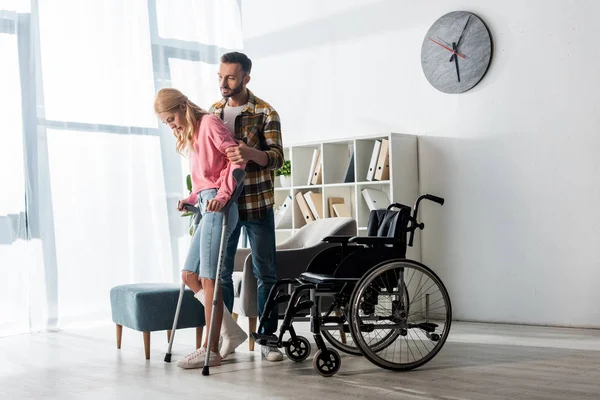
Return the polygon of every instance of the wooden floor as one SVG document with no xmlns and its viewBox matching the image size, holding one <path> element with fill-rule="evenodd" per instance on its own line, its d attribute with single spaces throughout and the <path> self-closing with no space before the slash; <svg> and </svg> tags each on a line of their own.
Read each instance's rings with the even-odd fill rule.
<svg viewBox="0 0 600 400">
<path fill-rule="evenodd" d="M 199 370 L 183 370 L 162 361 L 168 342 L 165 332 L 153 333 L 150 361 L 144 359 L 142 334 L 124 328 L 122 350 L 116 350 L 114 325 L 107 325 L 89 329 L 0 338 L 0 399 L 7 399 L 190 399 L 280 399 L 287 398 L 310 399 L 384 398 L 415 399 L 509 399 L 513 400 L 530 399 L 600 399 L 600 331 L 484 324 L 454 323 L 448 342 L 436 358 L 418 370 L 402 373 L 391 372 L 380 369 L 361 357 L 343 356 L 341 371 L 333 378 L 323 378 L 313 371 L 311 357 L 302 363 L 294 363 L 286 359 L 278 364 L 262 361 L 259 351 L 249 352 L 246 344 L 223 366 L 211 369 L 211 376 L 204 378 Z M 178 359 L 194 348 L 194 330 L 183 330 L 177 333 L 173 358 Z M 300 325 L 301 333 L 306 334 L 308 328 Z M 247 321 L 241 318 L 240 322 L 244 327 Z"/>
</svg>

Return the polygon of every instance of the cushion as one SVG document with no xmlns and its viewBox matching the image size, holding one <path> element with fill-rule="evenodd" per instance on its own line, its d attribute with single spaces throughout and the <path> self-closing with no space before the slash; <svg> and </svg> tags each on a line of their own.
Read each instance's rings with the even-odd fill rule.
<svg viewBox="0 0 600 400">
<path fill-rule="evenodd" d="M 144 283 L 140 284 L 130 284 L 113 287 L 110 292 L 110 297 L 113 322 L 135 330 L 147 332 L 172 329 L 180 290 L 180 284 L 164 283 Z M 178 322 L 177 329 L 196 327 L 205 326 L 204 309 L 201 303 L 194 298 L 192 291 L 186 288 L 183 299 Z"/>
</svg>

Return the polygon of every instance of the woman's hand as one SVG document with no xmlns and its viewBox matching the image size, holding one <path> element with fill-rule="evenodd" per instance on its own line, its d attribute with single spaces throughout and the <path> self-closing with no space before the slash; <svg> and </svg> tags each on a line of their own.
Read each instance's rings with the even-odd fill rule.
<svg viewBox="0 0 600 400">
<path fill-rule="evenodd" d="M 181 212 L 186 211 L 184 208 L 184 206 L 188 203 L 185 203 L 186 198 L 182 200 L 181 199 L 178 203 L 177 209 Z"/>
<path fill-rule="evenodd" d="M 207 203 L 206 210 L 209 212 L 218 212 L 222 207 L 221 203 L 218 200 L 214 199 L 210 199 Z"/>
</svg>

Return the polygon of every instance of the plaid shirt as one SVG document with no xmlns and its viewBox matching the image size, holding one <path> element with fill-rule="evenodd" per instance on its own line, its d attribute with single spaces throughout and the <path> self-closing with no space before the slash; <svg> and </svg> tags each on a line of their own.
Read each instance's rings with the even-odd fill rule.
<svg viewBox="0 0 600 400">
<path fill-rule="evenodd" d="M 244 183 L 244 189 L 238 201 L 240 220 L 245 221 L 260 219 L 264 217 L 266 213 L 274 205 L 274 171 L 283 165 L 284 159 L 280 120 L 279 115 L 272 106 L 254 95 L 249 89 L 248 92 L 248 102 L 240 115 L 236 116 L 234 138 L 245 142 L 247 146 L 267 152 L 269 162 L 264 168 L 253 162 L 246 163 L 246 177 Z M 223 112 L 227 101 L 225 98 L 211 106 L 209 112 L 223 119 Z"/>
</svg>

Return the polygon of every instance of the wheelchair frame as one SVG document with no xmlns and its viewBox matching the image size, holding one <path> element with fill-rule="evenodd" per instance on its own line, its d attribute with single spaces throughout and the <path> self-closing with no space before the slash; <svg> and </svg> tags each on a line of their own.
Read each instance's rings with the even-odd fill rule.
<svg viewBox="0 0 600 400">
<path fill-rule="evenodd" d="M 327 346 L 323 337 L 334 347 L 349 354 L 362 355 L 378 366 L 393 370 L 409 370 L 420 366 L 431 360 L 443 346 L 449 333 L 451 322 L 451 307 L 449 295 L 442 282 L 433 271 L 423 264 L 406 258 L 406 248 L 413 245 L 414 234 L 417 229 L 424 229 L 424 224 L 417 221 L 419 204 L 424 198 L 443 205 L 445 199 L 427 194 L 417 198 L 414 208 L 396 203 L 383 210 L 372 210 L 369 224 L 377 211 L 383 211 L 395 219 L 395 233 L 393 237 L 371 236 L 364 237 L 336 236 L 327 237 L 322 241 L 340 245 L 325 249 L 314 257 L 303 274 L 295 279 L 281 279 L 272 287 L 256 332 L 251 334 L 255 341 L 262 345 L 284 347 L 288 358 L 297 362 L 303 361 L 310 355 L 311 345 L 307 339 L 296 334 L 293 322 L 306 316 L 306 310 L 310 310 L 311 331 L 318 349 L 313 358 L 313 368 L 324 377 L 333 376 L 341 367 L 341 358 L 337 351 Z M 418 338 L 416 349 L 422 357 L 407 363 L 402 362 L 402 342 L 400 342 L 400 364 L 394 361 L 397 354 L 395 342 L 398 338 L 408 341 L 407 336 Z M 288 303 L 278 335 L 261 335 L 264 320 L 283 303 Z M 384 329 L 386 334 L 374 344 L 365 340 L 364 335 Z M 409 290 L 416 287 L 412 280 L 419 273 L 419 283 L 424 279 L 430 287 L 419 286 L 412 299 Z M 439 308 L 444 310 L 436 313 L 438 320 L 442 315 L 443 329 L 433 322 L 429 311 Z M 374 314 L 383 303 L 391 306 L 391 312 L 386 312 L 381 316 Z M 392 361 L 382 358 L 393 343 Z M 354 346 L 348 345 L 347 336 L 350 332 Z M 331 331 L 340 333 L 340 341 L 332 336 Z M 436 344 L 430 350 L 427 345 L 426 340 Z M 408 283 L 406 271 L 412 271 Z M 432 287 L 438 288 L 432 294 L 428 293 Z M 283 339 L 288 331 L 290 337 L 287 341 Z M 436 307 L 431 308 L 431 296 Z M 415 313 L 411 318 L 411 307 Z M 428 350 L 423 357 L 422 350 Z M 329 310 L 323 314 L 325 306 Z"/>
</svg>

